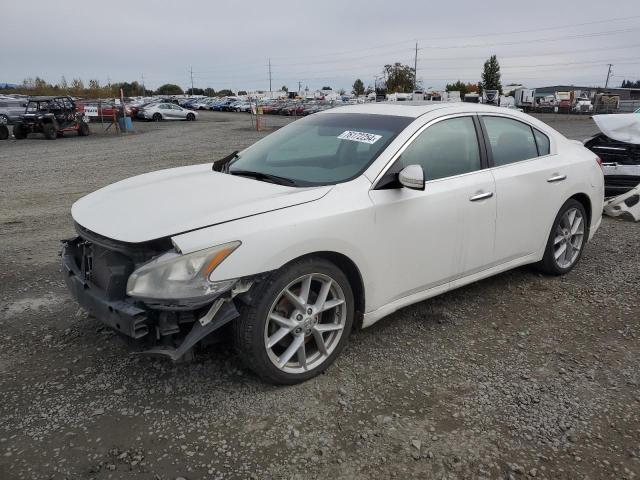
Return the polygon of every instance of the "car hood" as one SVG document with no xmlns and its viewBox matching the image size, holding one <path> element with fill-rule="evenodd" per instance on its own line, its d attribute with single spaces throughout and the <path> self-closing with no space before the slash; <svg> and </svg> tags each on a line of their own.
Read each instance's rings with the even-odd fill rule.
<svg viewBox="0 0 640 480">
<path fill-rule="evenodd" d="M 72 216 L 76 223 L 93 232 L 111 239 L 126 242 L 138 243 L 174 235 L 238 219 L 321 199 L 332 186 L 297 188 L 259 181 L 250 178 L 230 175 L 211 171 L 211 163 L 158 171 L 130 178 L 105 187 L 82 198 L 72 205 Z"/>
<path fill-rule="evenodd" d="M 637 114 L 618 114 L 614 115 L 593 115 L 593 119 L 601 131 L 609 138 L 622 142 L 634 144 L 640 144 L 640 116 Z"/>
</svg>

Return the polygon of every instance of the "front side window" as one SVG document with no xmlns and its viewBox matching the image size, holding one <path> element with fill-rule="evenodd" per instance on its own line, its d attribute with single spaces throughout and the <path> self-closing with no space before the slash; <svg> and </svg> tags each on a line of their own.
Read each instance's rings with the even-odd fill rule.
<svg viewBox="0 0 640 480">
<path fill-rule="evenodd" d="M 481 169 L 481 163 L 477 135 L 472 117 L 459 117 L 441 121 L 429 127 L 423 132 L 404 150 L 399 159 L 402 167 L 414 164 L 422 166 L 426 180 L 433 180 L 463 174 Z"/>
<path fill-rule="evenodd" d="M 495 166 L 500 166 L 537 157 L 538 152 L 532 129 L 529 125 L 516 120 L 503 117 L 487 116 L 483 116 L 482 118 L 492 151 L 493 161 Z"/>
<path fill-rule="evenodd" d="M 280 177 L 290 180 L 294 185 L 301 186 L 334 184 L 350 180 L 361 174 L 389 144 L 414 118 L 407 117 L 369 114 L 343 114 L 336 113 L 310 116 L 292 123 L 261 140 L 241 153 L 230 166 L 229 173 L 239 175 L 248 172 Z"/>
</svg>

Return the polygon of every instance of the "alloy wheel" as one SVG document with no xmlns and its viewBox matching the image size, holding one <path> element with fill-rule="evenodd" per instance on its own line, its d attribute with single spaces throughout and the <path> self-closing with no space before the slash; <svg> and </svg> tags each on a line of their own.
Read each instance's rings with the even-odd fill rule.
<svg viewBox="0 0 640 480">
<path fill-rule="evenodd" d="M 269 311 L 264 332 L 264 344 L 270 360 L 280 370 L 287 373 L 302 373 L 318 367 L 331 355 L 338 345 L 342 336 L 347 318 L 345 295 L 337 282 L 325 274 L 313 273 L 298 278 L 290 283 L 278 294 Z"/>
<path fill-rule="evenodd" d="M 577 259 L 584 242 L 584 235 L 585 227 L 583 214 L 576 208 L 569 208 L 563 215 L 557 225 L 553 242 L 553 250 L 554 258 L 558 266 L 563 269 L 571 267 Z"/>
</svg>

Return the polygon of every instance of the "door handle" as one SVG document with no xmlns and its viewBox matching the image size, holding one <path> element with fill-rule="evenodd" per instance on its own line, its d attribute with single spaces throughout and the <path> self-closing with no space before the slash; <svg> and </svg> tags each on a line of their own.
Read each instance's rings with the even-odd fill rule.
<svg viewBox="0 0 640 480">
<path fill-rule="evenodd" d="M 566 175 L 558 174 L 553 174 L 555 175 L 547 179 L 547 182 L 552 183 L 562 181 L 566 179 L 567 177 Z"/>
<path fill-rule="evenodd" d="M 473 202 L 478 201 L 485 199 L 490 198 L 493 196 L 493 192 L 486 192 L 482 193 L 479 193 L 469 198 L 469 200 Z"/>
</svg>

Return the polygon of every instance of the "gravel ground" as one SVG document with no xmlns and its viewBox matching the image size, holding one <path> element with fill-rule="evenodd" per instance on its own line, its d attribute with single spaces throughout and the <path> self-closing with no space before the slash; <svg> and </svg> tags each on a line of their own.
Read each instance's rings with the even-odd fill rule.
<svg viewBox="0 0 640 480">
<path fill-rule="evenodd" d="M 241 367 L 225 340 L 198 352 L 195 362 L 178 364 L 130 356 L 125 341 L 85 315 L 69 297 L 59 277 L 57 240 L 73 233 L 68 208 L 80 196 L 120 179 L 150 170 L 209 161 L 249 144 L 265 134 L 251 131 L 248 115 L 205 112 L 196 123 L 135 123 L 136 133 L 122 137 L 106 132 L 83 138 L 0 142 L 0 244 L 4 250 L 0 260 L 0 473 L 1 479 L 210 479 L 533 478 L 637 478 L 640 471 L 640 292 L 640 226 L 607 218 L 574 272 L 562 278 L 546 277 L 523 267 L 401 310 L 371 328 L 354 334 L 347 349 L 328 372 L 302 385 L 284 388 L 264 385 Z M 589 118 L 547 115 L 542 118 L 571 138 L 583 139 L 596 131 Z M 283 125 L 288 119 L 267 117 L 271 126 Z"/>
</svg>

